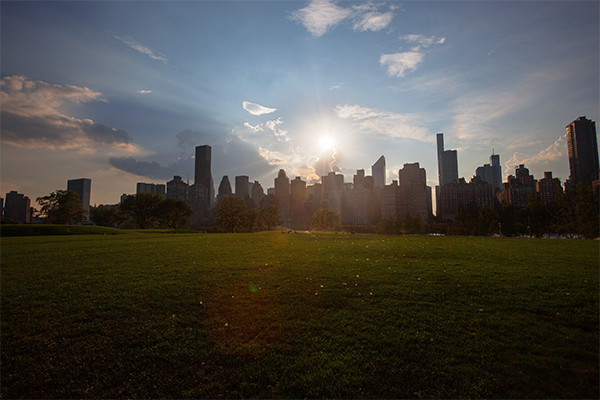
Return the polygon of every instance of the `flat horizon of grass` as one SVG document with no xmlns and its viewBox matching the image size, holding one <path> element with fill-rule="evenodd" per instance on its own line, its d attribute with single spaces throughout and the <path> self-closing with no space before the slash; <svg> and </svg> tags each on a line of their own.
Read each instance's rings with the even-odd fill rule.
<svg viewBox="0 0 600 400">
<path fill-rule="evenodd" d="M 598 398 L 599 349 L 599 249 L 597 241 L 460 237 L 410 237 L 314 233 L 284 234 L 277 232 L 211 235 L 144 233 L 135 232 L 125 235 L 2 237 L 2 351 L 2 398 L 498 398 Z"/>
</svg>

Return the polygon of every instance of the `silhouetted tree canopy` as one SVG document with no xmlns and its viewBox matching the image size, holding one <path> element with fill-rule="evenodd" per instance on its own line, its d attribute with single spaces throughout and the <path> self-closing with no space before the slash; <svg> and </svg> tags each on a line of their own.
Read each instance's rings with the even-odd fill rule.
<svg viewBox="0 0 600 400">
<path fill-rule="evenodd" d="M 265 206 L 260 212 L 259 220 L 269 231 L 273 227 L 278 225 L 279 221 L 281 218 L 281 214 L 278 206 L 271 204 Z"/>
<path fill-rule="evenodd" d="M 118 220 L 118 210 L 114 208 L 104 206 L 100 206 L 91 210 L 90 215 L 90 220 L 96 225 L 100 226 L 113 227 L 117 224 Z"/>
<path fill-rule="evenodd" d="M 327 231 L 336 229 L 340 224 L 341 220 L 339 215 L 337 212 L 327 209 L 319 208 L 312 216 L 310 225 L 312 229 L 319 230 Z"/>
<path fill-rule="evenodd" d="M 121 214 L 124 219 L 132 221 L 142 229 L 153 228 L 157 220 L 157 207 L 163 200 L 162 196 L 158 194 L 146 193 L 141 193 L 129 196 L 121 202 L 120 207 Z"/>
<path fill-rule="evenodd" d="M 217 224 L 223 227 L 228 232 L 233 233 L 238 226 L 242 226 L 245 218 L 245 204 L 244 200 L 238 197 L 230 196 L 225 198 L 215 207 L 214 211 L 217 218 Z"/>
<path fill-rule="evenodd" d="M 44 219 L 44 223 L 51 224 L 62 224 L 77 223 L 83 221 L 88 213 L 84 208 L 78 194 L 71 190 L 58 190 L 47 196 L 39 197 L 36 199 L 41 207 L 39 216 Z"/>
<path fill-rule="evenodd" d="M 190 218 L 193 214 L 193 211 L 184 201 L 172 199 L 164 199 L 156 205 L 155 212 L 156 219 L 160 228 L 180 229 L 187 228 Z"/>
</svg>

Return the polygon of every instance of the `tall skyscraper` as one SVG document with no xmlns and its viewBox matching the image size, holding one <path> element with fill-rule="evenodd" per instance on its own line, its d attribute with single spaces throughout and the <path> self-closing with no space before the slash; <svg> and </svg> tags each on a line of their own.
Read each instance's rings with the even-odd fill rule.
<svg viewBox="0 0 600 400">
<path fill-rule="evenodd" d="M 583 116 L 578 118 L 566 126 L 570 173 L 570 179 L 572 186 L 580 182 L 584 182 L 591 185 L 593 181 L 598 180 L 599 160 L 595 122 Z"/>
<path fill-rule="evenodd" d="M 385 186 L 386 182 L 386 168 L 385 157 L 382 155 L 377 161 L 376 163 L 372 165 L 371 170 L 372 168 L 372 175 L 374 179 L 374 183 L 375 187 L 379 187 L 381 188 Z"/>
<path fill-rule="evenodd" d="M 243 199 L 247 196 L 246 195 L 250 196 L 249 189 L 249 177 L 247 176 L 236 176 L 235 179 L 235 196 Z"/>
<path fill-rule="evenodd" d="M 208 191 L 208 197 L 209 202 L 208 207 L 212 206 L 214 195 L 214 186 L 211 171 L 211 147 L 207 145 L 197 146 L 195 154 L 195 184 L 204 186 Z"/>
<path fill-rule="evenodd" d="M 274 183 L 275 195 L 278 201 L 278 205 L 282 216 L 283 222 L 283 226 L 288 226 L 290 214 L 290 181 L 286 174 L 285 169 L 280 169 L 277 178 L 275 178 Z"/>
<path fill-rule="evenodd" d="M 67 180 L 67 190 L 71 190 L 75 192 L 79 195 L 81 201 L 84 209 L 89 212 L 90 208 L 91 186 L 91 179 L 85 178 Z"/>
<path fill-rule="evenodd" d="M 501 167 L 499 157 L 499 155 L 493 154 L 490 157 L 490 164 L 485 164 L 481 166 L 476 169 L 476 176 L 480 177 L 484 182 L 487 182 L 493 186 L 495 190 L 503 190 L 501 171 Z"/>
<path fill-rule="evenodd" d="M 219 186 L 217 197 L 217 203 L 220 203 L 225 197 L 232 196 L 232 190 L 230 182 L 227 175 L 223 176 L 222 180 Z"/>
<path fill-rule="evenodd" d="M 443 133 L 438 133 L 437 136 L 438 169 L 439 185 L 442 186 L 445 184 L 458 180 L 458 169 L 457 154 L 456 150 L 444 150 L 444 142 Z"/>
</svg>

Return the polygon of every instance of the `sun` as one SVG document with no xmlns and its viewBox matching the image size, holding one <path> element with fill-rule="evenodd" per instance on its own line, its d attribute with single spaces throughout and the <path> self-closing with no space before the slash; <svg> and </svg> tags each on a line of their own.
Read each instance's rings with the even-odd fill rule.
<svg viewBox="0 0 600 400">
<path fill-rule="evenodd" d="M 335 144 L 334 140 L 331 136 L 325 135 L 326 136 L 321 136 L 319 140 L 319 145 L 322 151 L 333 149 Z"/>
</svg>

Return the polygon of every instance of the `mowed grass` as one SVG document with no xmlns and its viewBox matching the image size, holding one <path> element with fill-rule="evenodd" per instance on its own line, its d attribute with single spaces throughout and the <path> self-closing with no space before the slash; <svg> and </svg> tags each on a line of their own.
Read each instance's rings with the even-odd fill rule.
<svg viewBox="0 0 600 400">
<path fill-rule="evenodd" d="M 506 398 L 599 398 L 599 241 L 452 237 L 393 237 L 373 235 L 255 233 L 251 234 L 149 234 L 17 237 L 2 238 L 1 282 L 2 398 Z"/>
</svg>

